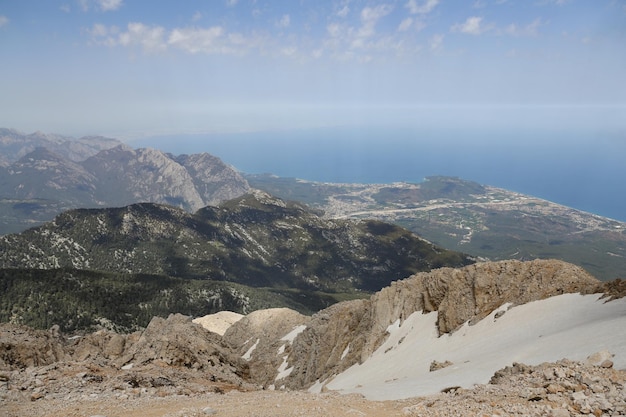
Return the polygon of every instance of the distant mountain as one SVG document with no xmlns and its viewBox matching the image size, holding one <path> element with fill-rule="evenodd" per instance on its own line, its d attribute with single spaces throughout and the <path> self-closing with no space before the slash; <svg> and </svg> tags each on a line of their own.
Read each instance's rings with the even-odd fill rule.
<svg viewBox="0 0 626 417">
<path fill-rule="evenodd" d="M 206 207 L 193 214 L 171 206 L 146 203 L 119 208 L 72 210 L 57 216 L 54 221 L 21 233 L 0 237 L 0 306 L 9 306 L 3 312 L 0 307 L 0 319 L 8 320 L 16 311 L 23 322 L 44 326 L 54 317 L 67 328 L 77 327 L 76 319 L 68 324 L 72 314 L 84 316 L 84 324 L 93 325 L 100 316 L 125 328 L 146 324 L 151 315 L 172 312 L 202 315 L 225 308 L 247 313 L 251 308 L 288 307 L 311 313 L 345 298 L 360 297 L 414 273 L 444 266 L 461 266 L 473 263 L 466 255 L 436 247 L 401 227 L 372 220 L 325 220 L 301 205 L 286 203 L 263 192 L 257 191 L 214 207 Z M 127 311 L 138 318 L 121 318 L 119 311 Z M 44 323 L 40 309 L 53 311 Z M 37 308 L 31 303 L 34 290 L 37 294 Z M 120 305 L 114 308 L 110 303 L 103 303 L 104 298 Z M 82 296 L 64 295 L 65 290 Z M 146 307 L 140 311 L 136 307 L 143 303 Z M 64 308 L 61 300 L 70 300 Z M 137 295 L 143 285 L 145 293 Z"/>
<path fill-rule="evenodd" d="M 290 178 L 283 178 L 270 175 L 250 175 L 246 177 L 251 185 L 285 199 L 301 201 L 313 208 L 323 211 L 325 218 L 367 218 L 390 222 L 403 226 L 437 245 L 493 261 L 509 259 L 527 260 L 536 259 L 559 259 L 579 265 L 601 280 L 609 280 L 626 277 L 626 223 L 587 213 L 530 196 L 457 178 L 447 177 L 430 177 L 421 183 L 367 184 L 342 184 L 322 183 Z"/>
<path fill-rule="evenodd" d="M 7 165 L 16 161 L 37 148 L 45 148 L 71 161 L 77 162 L 82 161 L 102 150 L 108 149 L 123 144 L 119 140 L 115 139 L 98 136 L 88 136 L 80 138 L 75 138 L 64 136 L 39 132 L 28 134 L 23 133 L 13 129 L 0 128 L 0 165 Z"/>
<path fill-rule="evenodd" d="M 0 148 L 9 150 L 7 154 L 10 162 L 0 167 L 0 234 L 18 232 L 50 220 L 63 211 L 75 208 L 86 208 L 120 206 L 141 202 L 151 202 L 169 204 L 193 212 L 204 206 L 217 203 L 243 195 L 250 189 L 246 180 L 235 170 L 214 156 L 207 154 L 173 156 L 153 149 L 133 149 L 113 139 L 93 138 L 74 139 L 41 134 L 23 135 L 3 128 L 0 132 Z M 12 161 L 17 155 L 22 155 L 19 159 Z"/>
</svg>

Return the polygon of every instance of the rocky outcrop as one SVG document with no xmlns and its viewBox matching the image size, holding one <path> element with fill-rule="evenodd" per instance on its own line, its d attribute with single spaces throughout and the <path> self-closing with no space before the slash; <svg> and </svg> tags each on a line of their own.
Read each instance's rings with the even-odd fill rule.
<svg viewBox="0 0 626 417">
<path fill-rule="evenodd" d="M 289 361 L 295 366 L 287 381 L 287 386 L 298 388 L 310 386 L 367 359 L 380 346 L 387 336 L 387 328 L 396 321 L 401 322 L 416 311 L 430 312 L 437 311 L 438 317 L 437 325 L 440 333 L 451 332 L 464 323 L 478 321 L 505 303 L 521 304 L 565 293 L 591 293 L 600 292 L 602 288 L 599 282 L 579 267 L 559 261 L 547 260 L 537 260 L 528 262 L 512 261 L 481 263 L 457 269 L 443 268 L 426 273 L 419 273 L 405 280 L 395 282 L 374 295 L 367 301 L 356 301 L 335 305 L 314 315 L 305 330 L 294 341 Z"/>
<path fill-rule="evenodd" d="M 450 332 L 468 320 L 480 320 L 505 303 L 522 304 L 565 293 L 588 293 L 601 292 L 602 288 L 600 282 L 581 268 L 571 264 L 554 260 L 537 260 L 525 262 L 511 260 L 509 261 L 479 263 L 458 269 L 443 268 L 427 273 L 419 273 L 406 280 L 395 282 L 372 297 L 372 317 L 375 323 L 385 328 L 398 319 L 402 320 L 416 311 L 438 311 L 438 326 L 440 334 Z"/>
<path fill-rule="evenodd" d="M 295 311 L 285 308 L 275 308 L 252 312 L 231 326 L 224 334 L 224 339 L 238 356 L 249 363 L 250 375 L 255 382 L 265 387 L 274 385 L 280 379 L 277 371 L 281 365 L 291 353 L 291 344 L 294 338 L 306 328 L 310 318 Z"/>
<path fill-rule="evenodd" d="M 0 370 L 9 369 L 18 369 L 36 366 L 42 366 L 51 364 L 65 358 L 65 354 L 62 341 L 57 333 L 53 331 L 36 330 L 23 326 L 4 323 L 0 325 Z"/>
<path fill-rule="evenodd" d="M 126 349 L 122 349 L 123 354 L 114 362 L 120 366 L 143 365 L 154 363 L 161 363 L 168 366 L 184 367 L 199 370 L 210 370 L 219 380 L 235 380 L 236 378 L 247 377 L 247 364 L 235 355 L 231 354 L 230 349 L 217 334 L 207 331 L 200 325 L 193 323 L 190 317 L 178 314 L 174 314 L 165 319 L 156 316 L 141 334 L 138 340 Z"/>
</svg>

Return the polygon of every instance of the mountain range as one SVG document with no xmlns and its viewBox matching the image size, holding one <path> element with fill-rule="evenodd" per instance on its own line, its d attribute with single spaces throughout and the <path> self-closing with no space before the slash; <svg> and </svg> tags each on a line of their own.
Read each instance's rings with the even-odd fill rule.
<svg viewBox="0 0 626 417">
<path fill-rule="evenodd" d="M 152 149 L 133 149 L 114 139 L 98 138 L 87 138 L 75 139 L 39 134 L 26 135 L 4 128 L 0 133 L 0 148 L 9 162 L 0 167 L 0 234 L 18 232 L 51 219 L 63 211 L 75 208 L 85 208 L 122 206 L 138 202 L 150 202 L 167 204 L 180 207 L 191 212 L 210 204 L 214 204 L 245 194 L 250 188 L 245 179 L 234 169 L 208 153 L 175 156 Z"/>
</svg>

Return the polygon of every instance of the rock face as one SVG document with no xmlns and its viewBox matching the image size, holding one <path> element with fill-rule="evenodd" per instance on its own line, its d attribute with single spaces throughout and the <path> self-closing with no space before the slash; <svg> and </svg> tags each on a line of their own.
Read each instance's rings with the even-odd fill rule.
<svg viewBox="0 0 626 417">
<path fill-rule="evenodd" d="M 294 369 L 286 379 L 286 385 L 293 388 L 308 387 L 317 381 L 321 381 L 367 359 L 385 340 L 388 326 L 398 320 L 402 321 L 416 311 L 437 311 L 439 333 L 451 332 L 465 322 L 480 320 L 505 303 L 521 304 L 565 293 L 593 293 L 602 291 L 600 283 L 579 267 L 559 261 L 536 260 L 531 262 L 506 261 L 491 263 L 480 263 L 457 269 L 443 268 L 426 273 L 419 273 L 405 280 L 395 282 L 374 295 L 369 300 L 355 301 L 337 304 L 314 315 L 308 323 L 306 329 L 293 342 L 288 362 Z"/>
<path fill-rule="evenodd" d="M 29 367 L 48 365 L 63 359 L 66 355 L 60 338 L 52 332 L 39 330 L 34 330 L 25 326 L 18 326 L 7 324 L 0 324 L 0 370 L 5 369 L 17 369 Z"/>
<path fill-rule="evenodd" d="M 201 326 L 192 322 L 191 317 L 175 314 L 166 319 L 155 317 L 141 334 L 138 340 L 127 349 L 122 349 L 123 355 L 114 361 L 120 366 L 131 365 L 144 365 L 159 362 L 169 366 L 181 367 L 205 371 L 210 370 L 219 380 L 226 380 L 230 379 L 235 382 L 234 376 L 247 377 L 247 364 L 232 353 L 219 336 L 206 330 Z M 106 346 L 110 347 L 111 341 Z"/>
<path fill-rule="evenodd" d="M 145 148 L 135 150 L 124 145 L 100 152 L 87 160 L 82 164 L 100 180 L 97 187 L 99 200 L 109 205 L 125 205 L 140 201 L 146 201 L 179 206 L 188 211 L 193 212 L 207 205 L 214 204 L 240 196 L 250 190 L 247 182 L 240 174 L 217 158 L 206 153 L 188 156 L 175 157 L 157 150 Z"/>
<path fill-rule="evenodd" d="M 162 152 L 152 149 L 135 149 L 121 145 L 112 149 L 101 152 L 85 161 L 84 165 L 100 180 L 98 188 L 98 200 L 107 201 L 106 205 L 113 206 L 125 205 L 138 201 L 147 201 L 175 205 L 193 212 L 205 205 L 193 183 L 193 179 L 186 169 Z"/>
<path fill-rule="evenodd" d="M 311 318 L 286 308 L 276 308 L 257 311 L 249 314 L 237 322 L 225 332 L 224 339 L 241 358 L 249 362 L 251 378 L 257 383 L 265 387 L 272 386 L 282 379 L 276 372 L 289 355 L 291 351 L 291 342 L 304 329 Z"/>
</svg>

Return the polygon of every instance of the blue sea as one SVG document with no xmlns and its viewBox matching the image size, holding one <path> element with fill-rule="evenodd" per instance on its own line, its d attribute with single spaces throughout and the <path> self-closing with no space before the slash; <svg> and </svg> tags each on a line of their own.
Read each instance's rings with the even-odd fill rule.
<svg viewBox="0 0 626 417">
<path fill-rule="evenodd" d="M 338 128 L 319 129 L 255 133 L 183 135 L 154 137 L 131 142 L 134 147 L 153 147 L 175 154 L 208 152 L 245 173 L 270 173 L 281 176 L 328 182 L 388 183 L 397 181 L 420 182 L 427 176 L 438 175 L 454 176 L 531 195 L 575 208 L 626 222 L 626 132 L 576 132 L 519 130 L 513 131 L 469 131 L 450 129 L 429 130 L 376 128 L 368 129 Z"/>
</svg>

